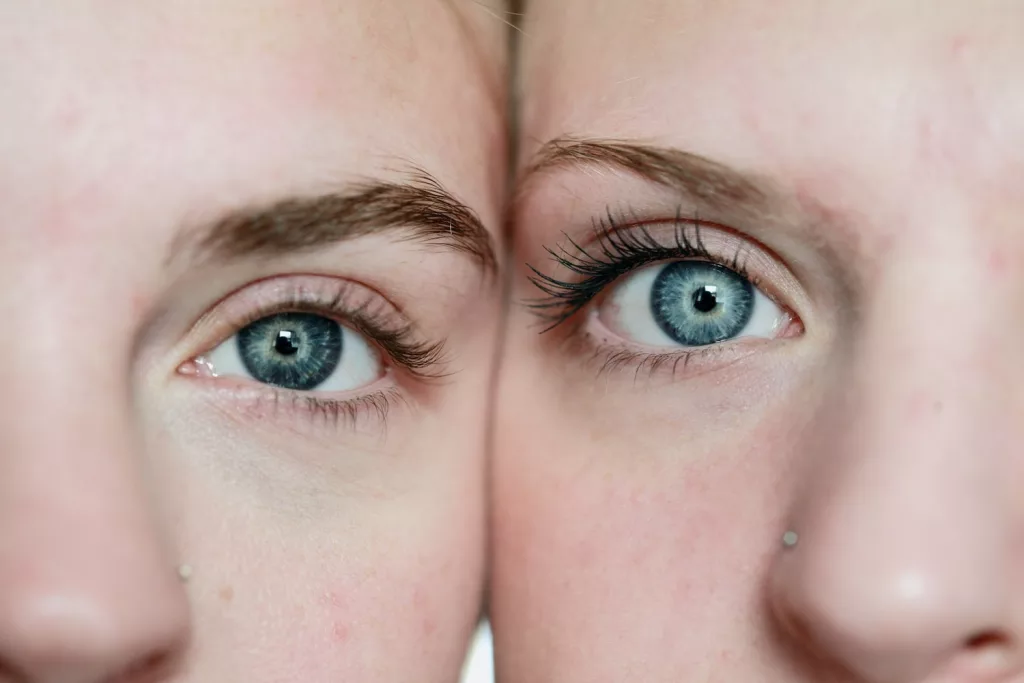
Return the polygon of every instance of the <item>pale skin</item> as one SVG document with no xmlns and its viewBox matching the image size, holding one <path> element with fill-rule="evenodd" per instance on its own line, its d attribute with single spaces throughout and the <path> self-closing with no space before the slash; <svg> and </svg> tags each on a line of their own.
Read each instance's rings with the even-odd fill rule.
<svg viewBox="0 0 1024 683">
<path fill-rule="evenodd" d="M 6 3 L 0 11 L 0 206 L 0 311 L 9 324 L 0 346 L 0 625 L 0 680 L 23 683 L 373 681 L 455 681 L 479 610 L 484 578 L 484 424 L 499 299 L 494 260 L 504 179 L 504 27 L 481 2 L 245 2 L 111 3 Z M 443 380 L 421 379 L 342 313 L 324 315 L 349 328 L 345 349 L 368 349 L 351 372 L 366 379 L 308 401 L 229 371 L 214 351 L 239 331 L 235 320 L 319 291 L 345 307 L 382 312 L 423 342 L 443 342 Z M 392 211 L 385 232 L 371 219 L 350 235 L 305 248 L 212 248 L 200 238 L 226 216 L 265 209 L 288 199 L 351 194 L 358 183 L 408 183 L 415 167 L 466 209 L 448 235 L 425 240 Z M 461 217 L 479 249 L 456 244 Z M 383 393 L 389 403 L 386 422 L 378 415 Z M 243 220 L 230 239 L 245 238 Z"/>
<path fill-rule="evenodd" d="M 873 683 L 1024 681 L 1024 455 L 1021 450 L 1024 373 L 1018 345 L 1024 325 L 1024 7 L 1015 2 L 728 2 L 537 0 L 527 6 L 521 46 L 520 188 L 512 224 L 515 302 L 538 298 L 524 263 L 570 284 L 581 279 L 543 253 L 572 239 L 592 251 L 593 225 L 609 212 L 623 224 L 700 224 L 706 246 L 727 261 L 738 252 L 783 316 L 780 326 L 676 364 L 680 347 L 637 344 L 614 325 L 631 311 L 612 294 L 630 275 L 623 275 L 567 320 L 541 336 L 533 310 L 513 305 L 497 395 L 491 608 L 500 683 L 830 681 Z M 528 174 L 551 140 L 566 136 L 680 150 L 752 182 L 762 196 L 752 205 L 704 201 L 609 163 L 568 162 Z M 668 361 L 643 362 L 646 353 L 668 353 Z M 797 533 L 795 546 L 782 541 L 787 529 Z"/>
</svg>

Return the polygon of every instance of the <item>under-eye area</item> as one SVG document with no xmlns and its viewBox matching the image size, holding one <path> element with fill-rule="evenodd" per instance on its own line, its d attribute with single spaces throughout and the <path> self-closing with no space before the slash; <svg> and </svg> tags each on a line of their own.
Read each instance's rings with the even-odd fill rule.
<svg viewBox="0 0 1024 683">
<path fill-rule="evenodd" d="M 788 285 L 776 281 L 786 270 L 770 252 L 726 226 L 680 216 L 664 221 L 622 221 L 609 212 L 596 223 L 596 228 L 582 241 L 566 234 L 557 246 L 546 248 L 554 268 L 530 267 L 532 284 L 544 294 L 525 303 L 540 317 L 543 333 L 551 333 L 567 343 L 566 349 L 599 362 L 601 372 L 628 367 L 637 373 L 665 370 L 675 373 L 713 369 L 804 333 L 803 323 L 784 296 Z"/>
<path fill-rule="evenodd" d="M 414 322 L 379 292 L 351 280 L 317 275 L 292 275 L 269 278 L 243 287 L 218 303 L 192 326 L 199 350 L 178 368 L 179 373 L 213 390 L 218 400 L 235 401 L 259 418 L 306 415 L 336 423 L 355 423 L 365 416 L 383 421 L 394 403 L 415 399 L 423 386 L 444 376 L 446 369 L 443 340 L 430 340 L 419 332 Z"/>
</svg>

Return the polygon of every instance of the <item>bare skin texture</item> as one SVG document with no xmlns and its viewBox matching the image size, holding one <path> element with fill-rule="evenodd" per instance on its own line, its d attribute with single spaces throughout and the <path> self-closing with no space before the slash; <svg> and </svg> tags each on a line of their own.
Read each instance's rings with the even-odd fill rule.
<svg viewBox="0 0 1024 683">
<path fill-rule="evenodd" d="M 545 275 L 573 284 L 587 279 L 550 259 L 543 247 L 580 254 L 568 241 L 604 258 L 592 227 L 612 216 L 620 237 L 647 225 L 644 241 L 676 247 L 677 231 L 693 243 L 696 227 L 711 258 L 742 269 L 783 315 L 775 329 L 685 353 L 678 344 L 639 342 L 625 316 L 650 317 L 649 297 L 615 298 L 632 275 L 621 274 L 576 313 L 543 335 L 533 310 L 514 306 L 499 391 L 495 464 L 494 567 L 491 606 L 501 683 L 826 681 L 876 683 L 1024 681 L 1024 455 L 1022 451 L 1024 288 L 1024 6 L 1013 2 L 751 2 L 535 0 L 528 4 L 522 36 L 520 185 L 513 225 L 516 302 L 546 297 L 528 282 L 527 262 Z M 795 547 L 782 546 L 787 529 L 799 534 Z"/>
<path fill-rule="evenodd" d="M 479 610 L 484 571 L 484 411 L 499 307 L 493 261 L 504 171 L 504 26 L 478 3 L 419 1 L 97 2 L 4 4 L 0 12 L 0 311 L 6 323 L 0 351 L 0 681 L 24 683 L 454 681 Z M 213 352 L 256 317 L 295 308 L 337 321 L 347 329 L 342 357 L 350 382 L 310 391 L 274 388 L 225 365 Z M 181 563 L 192 568 L 188 582 L 178 579 Z M 421 355 L 394 353 L 397 342 Z"/>
</svg>

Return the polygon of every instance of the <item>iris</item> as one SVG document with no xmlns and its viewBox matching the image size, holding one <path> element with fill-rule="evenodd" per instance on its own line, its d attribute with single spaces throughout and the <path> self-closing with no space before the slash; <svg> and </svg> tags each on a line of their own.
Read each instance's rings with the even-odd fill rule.
<svg viewBox="0 0 1024 683">
<path fill-rule="evenodd" d="M 678 261 L 667 266 L 659 273 L 652 286 L 650 302 L 652 314 L 659 327 L 675 341 L 686 346 L 704 346 L 732 338 L 740 334 L 751 320 L 754 307 L 754 287 L 748 280 L 732 270 L 714 263 L 695 261 Z"/>
<path fill-rule="evenodd" d="M 341 361 L 343 336 L 341 326 L 331 319 L 309 313 L 287 312 L 262 318 L 241 329 L 237 334 L 238 353 L 247 371 L 258 381 L 293 390 L 311 390 L 329 378 Z"/>
</svg>

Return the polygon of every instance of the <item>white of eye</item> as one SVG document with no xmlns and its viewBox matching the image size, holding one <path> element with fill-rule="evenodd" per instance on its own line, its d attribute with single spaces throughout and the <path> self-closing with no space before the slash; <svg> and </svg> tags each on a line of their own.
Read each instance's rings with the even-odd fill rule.
<svg viewBox="0 0 1024 683">
<path fill-rule="evenodd" d="M 618 335 L 634 343 L 659 347 L 686 348 L 663 331 L 655 318 L 651 305 L 651 298 L 654 283 L 661 271 L 674 262 L 665 262 L 642 268 L 627 276 L 616 286 L 600 307 L 597 315 L 603 324 Z M 775 338 L 790 317 L 759 289 L 754 287 L 752 315 L 742 330 L 731 339 L 746 337 Z"/>
<path fill-rule="evenodd" d="M 342 346 L 341 357 L 337 366 L 326 379 L 314 388 L 319 392 L 341 392 L 355 390 L 376 381 L 382 375 L 383 369 L 379 352 L 368 342 L 363 335 L 343 325 L 339 325 L 342 337 Z M 230 376 L 243 377 L 260 383 L 248 370 L 241 357 L 236 333 L 202 357 L 205 364 L 214 376 Z"/>
</svg>

